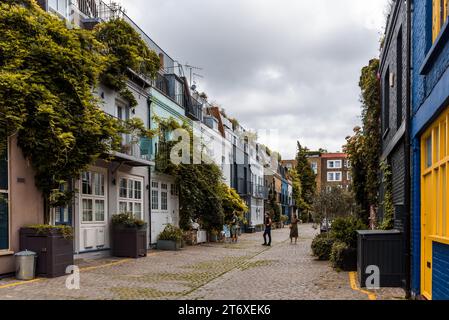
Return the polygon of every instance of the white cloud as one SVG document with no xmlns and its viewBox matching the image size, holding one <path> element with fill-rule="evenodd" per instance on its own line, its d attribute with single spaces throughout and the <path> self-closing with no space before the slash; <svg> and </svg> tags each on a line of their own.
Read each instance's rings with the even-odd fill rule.
<svg viewBox="0 0 449 320">
<path fill-rule="evenodd" d="M 294 157 L 297 139 L 310 148 L 317 149 L 321 147 L 333 151 L 340 150 L 346 136 L 352 133 L 352 129 L 359 121 L 358 116 L 360 112 L 358 83 L 360 70 L 372 58 L 378 55 L 378 39 L 383 26 L 387 0 L 361 1 L 357 0 L 188 0 L 130 0 L 122 2 L 128 13 L 147 33 L 154 40 L 174 58 L 203 68 L 203 79 L 198 79 L 199 89 L 207 92 L 210 99 L 219 102 L 229 114 L 239 119 L 241 123 L 252 129 L 274 129 L 279 131 L 279 150 L 285 159 Z"/>
</svg>

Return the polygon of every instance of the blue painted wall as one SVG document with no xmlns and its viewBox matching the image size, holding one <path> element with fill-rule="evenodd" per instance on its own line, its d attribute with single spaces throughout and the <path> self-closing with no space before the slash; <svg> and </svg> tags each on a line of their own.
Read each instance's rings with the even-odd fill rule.
<svg viewBox="0 0 449 320">
<path fill-rule="evenodd" d="M 433 289 L 432 298 L 435 300 L 449 300 L 449 245 L 446 245 L 438 243 L 434 243 L 433 248 L 433 278 L 432 291 Z"/>
<path fill-rule="evenodd" d="M 412 39 L 412 110 L 411 137 L 413 145 L 412 152 L 412 255 L 412 290 L 414 295 L 420 295 L 421 236 L 420 205 L 420 180 L 421 176 L 420 167 L 420 142 L 421 134 L 446 106 L 449 96 L 449 43 L 445 38 L 449 33 L 449 28 L 442 32 L 443 37 L 432 45 L 432 0 L 414 0 Z"/>
</svg>

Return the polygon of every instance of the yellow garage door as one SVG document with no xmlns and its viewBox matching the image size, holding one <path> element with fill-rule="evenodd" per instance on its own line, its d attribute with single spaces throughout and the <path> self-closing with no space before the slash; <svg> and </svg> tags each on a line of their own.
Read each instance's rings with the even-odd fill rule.
<svg viewBox="0 0 449 320">
<path fill-rule="evenodd" d="M 421 165 L 421 255 L 421 285 L 422 295 L 428 299 L 432 299 L 432 277 L 433 263 L 432 250 L 434 242 L 444 243 L 449 244 L 449 228 L 448 207 L 447 199 L 448 197 L 449 162 L 448 145 L 448 133 L 449 107 L 430 127 L 423 135 L 421 141 L 422 158 Z"/>
</svg>

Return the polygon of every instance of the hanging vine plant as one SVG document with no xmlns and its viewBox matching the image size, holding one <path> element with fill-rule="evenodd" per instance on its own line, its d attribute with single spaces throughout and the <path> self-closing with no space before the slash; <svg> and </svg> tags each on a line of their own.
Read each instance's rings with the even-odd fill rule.
<svg viewBox="0 0 449 320">
<path fill-rule="evenodd" d="M 99 157 L 120 149 L 122 134 L 132 132 L 150 136 L 151 132 L 146 130 L 141 120 L 133 119 L 126 123 L 120 123 L 102 111 L 98 100 L 93 94 L 93 90 L 98 84 L 99 78 L 112 80 L 114 73 L 113 55 L 125 54 L 129 62 L 119 61 L 120 67 L 117 71 L 118 79 L 115 83 L 119 87 L 125 82 L 123 66 L 135 68 L 145 74 L 155 74 L 158 66 L 152 54 L 142 49 L 140 41 L 136 47 L 119 45 L 121 35 L 127 39 L 124 43 L 131 41 L 123 31 L 114 36 L 110 35 L 118 46 L 117 51 L 112 50 L 113 43 L 107 35 L 107 30 L 118 30 L 112 26 L 118 25 L 125 30 L 130 30 L 120 21 L 115 21 L 105 27 L 99 26 L 96 32 L 78 29 L 68 29 L 64 22 L 42 10 L 34 0 L 2 1 L 0 7 L 0 125 L 3 135 L 10 136 L 17 135 L 18 145 L 34 169 L 36 186 L 42 191 L 45 208 L 45 224 L 49 223 L 49 207 L 66 205 L 74 195 L 60 190 L 60 185 L 77 176 Z"/>
<path fill-rule="evenodd" d="M 381 171 L 383 175 L 383 181 L 382 181 L 384 188 L 384 197 L 382 205 L 384 211 L 384 215 L 383 219 L 379 228 L 382 230 L 390 230 L 394 228 L 394 213 L 393 192 L 392 175 L 391 166 L 385 162 L 381 162 Z"/>
<path fill-rule="evenodd" d="M 159 150 L 156 160 L 156 167 L 160 172 L 171 175 L 175 178 L 179 190 L 180 210 L 180 225 L 182 229 L 189 230 L 191 220 L 199 219 L 203 227 L 209 231 L 217 231 L 222 230 L 225 219 L 225 214 L 229 215 L 229 208 L 231 207 L 239 212 L 246 212 L 247 208 L 244 203 L 236 193 L 232 193 L 229 189 L 224 187 L 222 173 L 219 167 L 207 158 L 207 155 L 203 154 L 201 163 L 194 164 L 193 159 L 195 152 L 193 152 L 194 148 L 200 146 L 194 146 L 193 141 L 193 131 L 191 126 L 187 123 L 179 124 L 174 118 L 164 119 L 153 117 L 158 124 L 159 136 Z M 182 163 L 178 165 L 173 164 L 170 158 L 172 149 L 179 141 L 167 139 L 167 134 L 172 131 L 180 128 L 184 129 L 188 134 L 190 138 L 190 146 L 189 163 Z M 200 150 L 196 150 L 196 154 L 199 154 Z"/>
<path fill-rule="evenodd" d="M 150 50 L 139 34 L 123 19 L 118 18 L 99 24 L 94 30 L 95 38 L 104 45 L 108 58 L 105 69 L 101 75 L 101 82 L 116 91 L 118 91 L 123 98 L 129 101 L 131 108 L 137 106 L 137 102 L 132 93 L 127 86 L 129 70 L 132 70 L 145 77 L 151 79 L 155 78 L 160 67 L 161 61 L 155 52 Z"/>
</svg>

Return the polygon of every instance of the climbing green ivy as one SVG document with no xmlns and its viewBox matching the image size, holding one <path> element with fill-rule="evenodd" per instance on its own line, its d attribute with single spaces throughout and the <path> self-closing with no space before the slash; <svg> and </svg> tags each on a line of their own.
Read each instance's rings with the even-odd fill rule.
<svg viewBox="0 0 449 320">
<path fill-rule="evenodd" d="M 382 230 L 390 230 L 394 228 L 394 209 L 393 196 L 392 173 L 391 168 L 389 164 L 385 162 L 381 162 L 381 171 L 383 175 L 383 181 L 382 181 L 384 188 L 384 198 L 382 203 L 384 214 L 383 219 L 379 227 Z"/>
<path fill-rule="evenodd" d="M 156 167 L 158 171 L 174 176 L 179 190 L 180 210 L 180 226 L 187 231 L 190 227 L 190 221 L 199 219 L 203 227 L 209 231 L 218 231 L 222 230 L 225 220 L 234 210 L 243 218 L 243 213 L 248 210 L 246 205 L 236 192 L 224 186 L 222 173 L 220 168 L 209 160 L 206 154 L 203 154 L 201 164 L 193 164 L 194 151 L 190 153 L 190 163 L 175 165 L 170 160 L 170 155 L 173 147 L 179 142 L 171 139 L 167 139 L 167 134 L 174 130 L 182 128 L 188 132 L 190 139 L 190 151 L 200 146 L 193 146 L 193 131 L 191 125 L 185 122 L 181 124 L 173 118 L 165 119 L 154 117 L 159 129 L 159 147 L 158 154 L 156 158 Z M 201 150 L 196 150 L 198 154 Z"/>
<path fill-rule="evenodd" d="M 47 13 L 38 6 L 34 0 L 2 1 L 0 7 L 0 124 L 3 136 L 17 135 L 18 145 L 34 168 L 36 186 L 42 191 L 45 205 L 45 223 L 49 222 L 50 207 L 68 203 L 73 195 L 68 192 L 60 191 L 60 186 L 66 181 L 78 176 L 90 164 L 100 157 L 120 149 L 122 134 L 131 132 L 149 136 L 151 132 L 145 129 L 142 121 L 136 119 L 122 124 L 99 109 L 100 102 L 93 94 L 93 90 L 98 84 L 99 79 L 112 79 L 113 75 L 118 75 L 117 85 L 121 86 L 125 81 L 124 67 L 136 68 L 137 72 L 153 76 L 159 67 L 153 54 L 141 48 L 141 41 L 134 47 L 119 44 L 121 35 L 125 38 L 124 44 L 136 39 L 134 34 L 128 38 L 125 31 L 131 33 L 122 21 L 114 21 L 104 26 L 99 26 L 95 32 L 74 28 L 69 30 L 63 21 Z M 119 70 L 112 67 L 117 61 L 112 58 L 121 54 L 130 61 L 119 61 Z M 107 35 L 113 30 L 122 30 L 116 35 Z M 117 24 L 121 28 L 113 28 Z M 112 49 L 116 43 L 118 48 Z"/>
<path fill-rule="evenodd" d="M 149 79 L 154 79 L 160 67 L 160 60 L 156 53 L 148 48 L 147 44 L 142 39 L 138 33 L 124 20 L 117 18 L 104 23 L 99 24 L 94 30 L 95 38 L 104 45 L 108 57 L 105 70 L 101 75 L 101 81 L 106 85 L 112 89 L 118 91 L 123 98 L 129 101 L 131 107 L 137 106 L 137 102 L 132 93 L 127 87 L 128 75 L 131 70 Z"/>
</svg>

